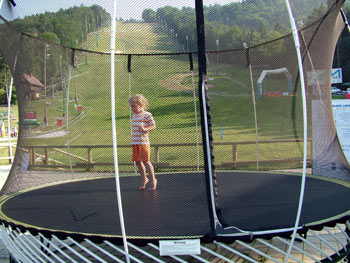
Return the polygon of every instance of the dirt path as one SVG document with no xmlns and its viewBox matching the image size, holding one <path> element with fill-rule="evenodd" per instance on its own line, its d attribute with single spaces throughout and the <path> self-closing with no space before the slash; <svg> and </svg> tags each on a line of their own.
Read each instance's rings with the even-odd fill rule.
<svg viewBox="0 0 350 263">
<path fill-rule="evenodd" d="M 183 85 L 182 82 L 186 77 L 191 76 L 190 72 L 185 74 L 178 74 L 174 75 L 171 77 L 160 81 L 160 85 L 170 90 L 179 91 L 185 91 L 192 90 L 192 87 L 190 86 Z"/>
</svg>

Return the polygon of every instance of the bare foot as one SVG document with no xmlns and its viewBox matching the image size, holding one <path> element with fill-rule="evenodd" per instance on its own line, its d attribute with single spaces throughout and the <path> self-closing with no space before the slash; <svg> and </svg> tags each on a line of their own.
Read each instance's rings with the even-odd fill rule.
<svg viewBox="0 0 350 263">
<path fill-rule="evenodd" d="M 146 176 L 146 178 L 143 183 L 139 188 L 140 190 L 144 190 L 146 186 L 149 181 L 149 180 Z"/>
<path fill-rule="evenodd" d="M 156 190 L 157 185 L 157 181 L 155 178 L 151 183 L 151 188 L 150 186 L 149 190 Z"/>
</svg>

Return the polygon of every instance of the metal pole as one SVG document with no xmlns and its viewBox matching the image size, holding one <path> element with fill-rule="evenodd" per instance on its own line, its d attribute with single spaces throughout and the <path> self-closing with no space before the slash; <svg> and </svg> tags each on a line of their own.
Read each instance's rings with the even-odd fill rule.
<svg viewBox="0 0 350 263">
<path fill-rule="evenodd" d="M 300 79 L 302 98 L 303 114 L 304 134 L 304 144 L 303 165 L 302 176 L 300 194 L 297 214 L 294 228 L 292 238 L 290 242 L 288 252 L 285 258 L 284 262 L 287 263 L 294 243 L 296 234 L 300 219 L 301 214 L 304 195 L 305 185 L 306 172 L 307 150 L 307 110 L 306 99 L 305 84 L 301 52 L 300 48 L 300 44 L 298 34 L 298 32 L 292 12 L 290 5 L 289 0 L 285 0 L 286 5 L 288 13 L 290 19 L 290 23 L 291 27 L 297 55 L 299 69 Z"/>
<path fill-rule="evenodd" d="M 220 223 L 216 211 L 217 206 L 218 208 L 217 199 L 217 195 L 215 181 L 215 176 L 214 172 L 213 163 L 211 127 L 211 118 L 209 114 L 209 105 L 207 101 L 207 91 L 205 82 L 207 73 L 206 66 L 205 38 L 204 27 L 203 0 L 195 0 L 196 8 L 196 22 L 197 30 L 198 52 L 199 89 L 199 93 L 201 124 L 202 129 L 203 147 L 204 159 L 207 188 L 208 208 L 211 215 L 211 235 L 213 238 L 216 234 L 216 228 Z"/>
<path fill-rule="evenodd" d="M 126 261 L 129 263 L 130 261 L 126 236 L 122 204 L 121 195 L 119 174 L 118 163 L 117 145 L 116 126 L 115 102 L 115 71 L 114 73 L 115 67 L 115 46 L 116 12 L 117 2 L 118 1 L 114 0 L 113 9 L 112 19 L 111 24 L 110 43 L 111 63 L 111 103 L 112 125 L 113 149 L 115 176 L 116 187 L 117 195 L 117 201 L 119 212 L 119 217 L 122 235 L 125 255 L 126 257 Z"/>
</svg>

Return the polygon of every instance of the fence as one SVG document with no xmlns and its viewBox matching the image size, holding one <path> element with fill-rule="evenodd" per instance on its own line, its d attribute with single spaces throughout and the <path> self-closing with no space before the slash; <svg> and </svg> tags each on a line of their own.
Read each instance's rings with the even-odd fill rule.
<svg viewBox="0 0 350 263">
<path fill-rule="evenodd" d="M 92 146 L 74 145 L 70 146 L 70 149 L 86 149 L 86 157 L 84 157 L 70 153 L 64 150 L 68 146 L 64 146 L 27 146 L 23 147 L 23 150 L 29 153 L 29 168 L 42 167 L 69 168 L 70 166 L 66 165 L 60 161 L 50 158 L 49 150 L 68 156 L 79 161 L 74 164 L 72 168 L 83 168 L 89 171 L 98 166 L 114 166 L 113 162 L 98 162 L 93 160 L 93 149 L 111 149 L 112 145 L 96 145 Z M 221 142 L 213 143 L 214 148 L 217 146 L 231 147 L 231 155 L 230 162 L 221 162 L 215 166 L 219 168 L 235 168 L 241 166 L 247 166 L 257 163 L 257 160 L 239 160 L 239 148 L 243 145 L 255 145 L 256 141 L 242 141 L 240 142 Z M 152 144 L 150 148 L 153 148 L 152 152 L 154 152 L 154 159 L 153 163 L 155 170 L 161 169 L 198 168 L 198 165 L 175 165 L 168 162 L 161 162 L 160 149 L 166 147 L 197 147 L 197 143 L 183 143 L 181 144 Z M 263 159 L 259 160 L 259 164 L 282 162 L 286 163 L 291 162 L 302 162 L 302 157 L 298 156 L 293 157 L 269 159 Z M 304 140 L 286 139 L 282 139 L 280 140 L 271 140 L 259 141 L 259 145 L 270 144 L 275 144 L 302 143 Z M 119 162 L 119 165 L 124 166 L 132 166 L 132 162 Z M 130 145 L 118 145 L 119 148 L 130 148 Z M 312 139 L 308 139 L 308 148 L 310 143 Z M 39 150 L 44 153 L 42 154 L 37 153 Z M 307 162 L 311 162 L 310 157 Z"/>
</svg>

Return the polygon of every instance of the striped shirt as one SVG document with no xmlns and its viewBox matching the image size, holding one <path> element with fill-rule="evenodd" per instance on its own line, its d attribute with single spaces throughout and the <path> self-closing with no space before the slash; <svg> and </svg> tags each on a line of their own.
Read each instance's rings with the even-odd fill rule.
<svg viewBox="0 0 350 263">
<path fill-rule="evenodd" d="M 148 131 L 144 131 L 143 132 L 142 127 L 146 128 L 150 128 L 155 126 L 155 122 L 151 113 L 146 111 L 143 112 L 138 114 L 133 114 L 132 118 L 131 139 L 131 144 L 150 144 L 149 137 L 149 133 Z"/>
</svg>

